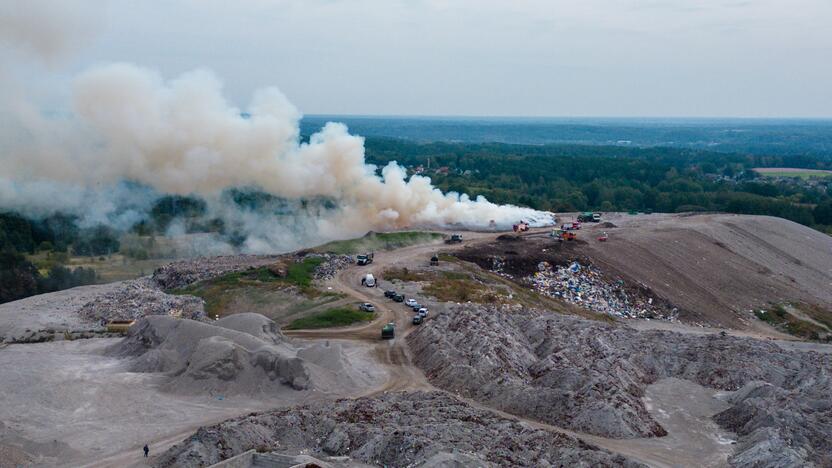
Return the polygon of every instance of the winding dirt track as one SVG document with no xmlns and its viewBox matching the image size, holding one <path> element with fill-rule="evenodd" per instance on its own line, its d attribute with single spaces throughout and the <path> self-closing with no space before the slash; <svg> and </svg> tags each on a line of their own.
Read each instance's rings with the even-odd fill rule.
<svg viewBox="0 0 832 468">
<path fill-rule="evenodd" d="M 380 280 L 384 270 L 391 267 L 405 267 L 426 262 L 430 255 L 440 250 L 446 251 L 460 248 L 464 245 L 444 245 L 434 243 L 410 247 L 388 252 L 379 252 L 370 266 L 351 266 L 339 272 L 327 285 L 359 301 L 374 303 L 379 313 L 378 317 L 372 322 L 358 326 L 333 329 L 285 331 L 285 335 L 300 339 L 342 339 L 363 341 L 375 347 L 375 355 L 380 363 L 388 368 L 389 378 L 384 385 L 365 394 L 372 395 L 389 391 L 442 390 L 430 384 L 420 369 L 413 364 L 412 355 L 406 340 L 407 335 L 414 329 L 409 320 L 411 315 L 406 307 L 384 298 L 382 288 L 367 288 L 360 285 L 360 277 L 369 272 Z M 489 411 L 502 417 L 526 423 L 533 427 L 552 432 L 556 432 L 579 438 L 585 442 L 625 456 L 654 467 L 671 467 L 686 463 L 701 463 L 703 454 L 697 449 L 682 449 L 659 439 L 619 440 L 579 433 L 500 411 L 464 397 L 464 401 L 475 407 Z M 682 326 L 678 324 L 662 323 L 662 327 L 683 333 L 707 334 L 718 333 L 724 330 Z M 466 232 L 464 246 L 493 241 L 500 233 L 488 233 Z M 397 331 L 395 340 L 384 341 L 380 340 L 380 327 L 387 322 L 395 322 Z M 775 336 L 780 339 L 782 334 L 753 331 L 725 330 L 730 334 L 771 339 Z M 551 228 L 537 228 L 522 235 L 530 237 L 542 237 L 548 235 Z M 686 428 L 681 430 L 677 437 L 685 437 Z M 650 323 L 645 323 L 637 328 L 650 328 Z M 707 466 L 722 466 L 721 462 Z"/>
<path fill-rule="evenodd" d="M 406 308 L 383 297 L 383 290 L 379 288 L 367 288 L 360 285 L 360 277 L 369 272 L 379 279 L 384 270 L 393 266 L 406 266 L 425 261 L 440 248 L 445 251 L 462 247 L 434 244 L 428 244 L 401 249 L 391 252 L 376 253 L 373 265 L 361 267 L 353 265 L 339 272 L 327 285 L 362 302 L 373 302 L 380 314 L 373 322 L 358 326 L 319 330 L 300 330 L 284 331 L 285 335 L 300 339 L 338 339 L 355 340 L 372 343 L 376 351 L 375 355 L 381 364 L 388 368 L 389 378 L 383 386 L 367 392 L 363 397 L 391 391 L 409 391 L 422 390 L 445 391 L 431 385 L 421 370 L 413 364 L 412 355 L 405 338 L 413 329 Z M 482 404 L 472 399 L 454 395 L 474 407 L 488 411 L 505 418 L 522 422 L 539 429 L 574 436 L 586 442 L 626 456 L 654 467 L 675 467 L 673 455 L 657 453 L 653 450 L 640 450 L 638 446 L 632 446 L 625 441 L 616 440 L 578 433 L 501 411 Z M 380 341 L 380 327 L 387 322 L 395 322 L 397 331 L 395 340 Z M 491 241 L 500 234 L 466 233 L 466 244 Z M 549 229 L 537 229 L 524 234 L 530 236 L 541 236 Z"/>
</svg>

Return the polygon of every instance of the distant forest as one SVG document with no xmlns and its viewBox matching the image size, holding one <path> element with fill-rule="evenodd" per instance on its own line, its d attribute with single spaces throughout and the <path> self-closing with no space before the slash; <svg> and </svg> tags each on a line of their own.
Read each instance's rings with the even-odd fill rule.
<svg viewBox="0 0 832 468">
<path fill-rule="evenodd" d="M 752 167 L 794 167 L 812 169 L 832 169 L 832 158 L 820 155 L 769 155 L 726 153 L 680 148 L 550 144 L 546 145 L 520 145 L 493 143 L 424 143 L 375 137 L 366 139 L 367 161 L 380 167 L 394 160 L 411 172 L 429 176 L 438 189 L 483 196 L 496 203 L 507 203 L 552 211 L 636 211 L 673 212 L 708 211 L 779 216 L 832 234 L 832 179 L 762 178 Z M 164 235 L 173 222 L 185 227 L 185 232 L 213 232 L 222 236 L 233 245 L 239 245 L 245 240 L 237 229 L 211 217 L 204 201 L 196 197 L 166 195 L 155 200 L 142 220 L 123 233 L 104 225 L 79 228 L 77 218 L 61 212 L 35 219 L 13 212 L 0 212 L 0 303 L 97 281 L 96 272 L 88 268 L 68 268 L 69 256 L 108 256 L 117 252 L 130 259 L 146 259 L 153 236 Z M 326 209 L 337 209 L 337 201 L 328 199 L 289 201 L 259 191 L 229 189 L 223 195 L 242 209 L 266 211 L 273 214 L 293 211 L 292 207 L 318 205 Z M 35 254 L 41 260 L 37 268 L 33 262 Z"/>
<path fill-rule="evenodd" d="M 717 211 L 733 213 L 779 216 L 827 232 L 832 232 L 832 178 L 804 180 L 795 178 L 767 179 L 750 169 L 757 167 L 794 167 L 812 169 L 832 169 L 832 159 L 815 156 L 764 156 L 720 153 L 677 148 L 570 145 L 546 145 L 534 146 L 499 144 L 434 143 L 420 144 L 398 140 L 373 138 L 366 141 L 368 161 L 381 166 L 392 160 L 411 168 L 421 167 L 441 190 L 484 196 L 495 203 L 508 203 L 557 212 L 590 210 L 607 211 L 651 210 L 658 212 Z"/>
</svg>

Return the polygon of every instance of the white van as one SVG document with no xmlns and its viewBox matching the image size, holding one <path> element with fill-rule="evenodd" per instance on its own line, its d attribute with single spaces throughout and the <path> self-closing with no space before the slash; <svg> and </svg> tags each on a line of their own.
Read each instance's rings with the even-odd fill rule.
<svg viewBox="0 0 832 468">
<path fill-rule="evenodd" d="M 376 285 L 376 281 L 373 275 L 371 274 L 366 274 L 362 279 L 361 281 L 362 285 L 363 285 L 367 287 L 375 287 Z"/>
</svg>

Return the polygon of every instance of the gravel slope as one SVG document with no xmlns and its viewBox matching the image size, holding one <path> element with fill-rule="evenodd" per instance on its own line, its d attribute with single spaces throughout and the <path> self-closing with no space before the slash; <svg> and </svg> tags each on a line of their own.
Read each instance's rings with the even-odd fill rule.
<svg viewBox="0 0 832 468">
<path fill-rule="evenodd" d="M 748 338 L 688 335 L 663 331 L 640 331 L 560 315 L 520 309 L 503 310 L 467 305 L 437 316 L 407 337 L 416 362 L 433 384 L 505 411 L 577 431 L 615 438 L 662 437 L 666 430 L 648 414 L 642 399 L 647 385 L 668 377 L 682 378 L 713 389 L 736 391 L 760 381 L 767 383 L 768 393 L 738 393 L 733 406 L 716 417 L 717 421 L 740 434 L 740 450 L 732 460 L 752 460 L 766 466 L 774 461 L 773 456 L 785 456 L 796 464 L 828 463 L 827 455 L 832 452 L 832 406 L 829 355 L 812 352 L 789 352 L 772 343 Z M 770 450 L 761 451 L 757 439 L 770 443 Z M 771 430 L 780 437 L 764 439 L 760 434 Z"/>
<path fill-rule="evenodd" d="M 641 465 L 582 442 L 570 436 L 543 431 L 475 408 L 442 392 L 415 392 L 411 393 L 396 393 L 260 413 L 201 428 L 192 437 L 164 453 L 156 462 L 159 467 L 185 467 L 206 466 L 254 448 L 260 451 L 276 451 L 294 453 L 304 450 L 321 458 L 328 456 L 348 456 L 352 461 L 381 466 L 435 466 L 632 467 Z"/>
</svg>

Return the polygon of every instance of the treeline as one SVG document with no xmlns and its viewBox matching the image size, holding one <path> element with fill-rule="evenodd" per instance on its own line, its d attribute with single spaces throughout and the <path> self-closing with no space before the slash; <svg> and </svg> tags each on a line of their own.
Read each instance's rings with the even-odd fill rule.
<svg viewBox="0 0 832 468">
<path fill-rule="evenodd" d="M 609 211 L 652 210 L 659 212 L 711 211 L 778 216 L 829 232 L 832 221 L 831 178 L 821 182 L 789 181 L 777 183 L 763 179 L 751 169 L 755 167 L 799 166 L 823 169 L 831 167 L 828 160 L 815 158 L 727 154 L 676 148 L 644 148 L 561 145 L 524 146 L 499 144 L 463 144 L 441 143 L 419 144 L 394 140 L 376 139 L 367 141 L 368 160 L 381 166 L 393 160 L 409 167 L 423 166 L 438 188 L 474 195 L 482 195 L 494 202 L 516 204 L 555 212 L 592 210 Z"/>
<path fill-rule="evenodd" d="M 72 269 L 59 265 L 55 265 L 50 268 L 47 275 L 43 276 L 33 264 L 22 254 L 11 249 L 0 250 L 0 303 L 17 300 L 37 294 L 57 291 L 82 285 L 93 284 L 96 280 L 96 273 L 93 269 L 80 267 Z"/>
</svg>

